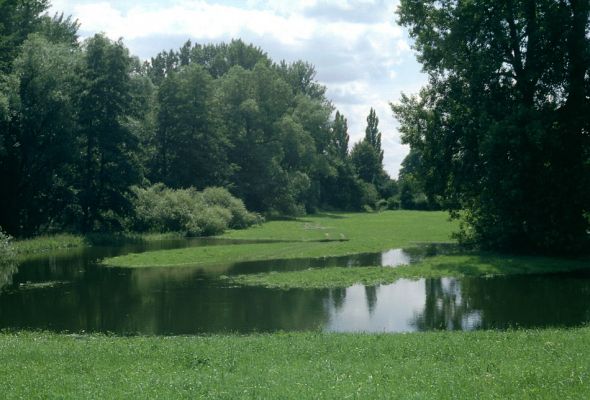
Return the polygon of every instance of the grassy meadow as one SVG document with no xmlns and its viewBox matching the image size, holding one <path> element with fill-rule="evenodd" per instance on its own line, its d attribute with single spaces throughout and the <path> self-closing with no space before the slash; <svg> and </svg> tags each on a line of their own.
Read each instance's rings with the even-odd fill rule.
<svg viewBox="0 0 590 400">
<path fill-rule="evenodd" d="M 408 334 L 351 334 L 283 333 L 241 336 L 169 337 L 112 337 L 100 335 L 66 335 L 22 332 L 0 334 L 0 381 L 3 399 L 28 398 L 122 398 L 126 399 L 173 398 L 241 399 L 246 398 L 285 399 L 382 399 L 390 398 L 417 399 L 556 399 L 581 399 L 590 397 L 590 328 L 568 330 L 486 331 L 462 333 L 439 332 Z"/>
</svg>

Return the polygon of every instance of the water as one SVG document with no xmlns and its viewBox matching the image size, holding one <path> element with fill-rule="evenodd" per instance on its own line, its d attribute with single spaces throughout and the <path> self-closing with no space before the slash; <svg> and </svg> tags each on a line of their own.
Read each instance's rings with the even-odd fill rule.
<svg viewBox="0 0 590 400">
<path fill-rule="evenodd" d="M 430 254 L 444 251 L 444 247 L 434 246 L 408 250 L 396 249 L 381 253 L 308 260 L 281 260 L 188 268 L 117 269 L 102 267 L 96 262 L 102 258 L 130 252 L 189 246 L 222 244 L 215 240 L 172 240 L 158 243 L 70 250 L 29 259 L 4 276 L 0 293 L 0 329 L 36 329 L 77 332 L 111 332 L 119 334 L 177 334 L 319 330 L 334 332 L 364 331 L 369 332 L 405 332 L 435 330 L 505 329 L 511 327 L 577 326 L 590 322 L 590 273 L 485 278 L 400 280 L 392 284 L 367 287 L 360 285 L 340 289 L 306 290 L 278 290 L 255 287 L 235 287 L 218 276 L 266 271 L 361 265 L 385 265 L 393 267 L 413 262 Z"/>
</svg>

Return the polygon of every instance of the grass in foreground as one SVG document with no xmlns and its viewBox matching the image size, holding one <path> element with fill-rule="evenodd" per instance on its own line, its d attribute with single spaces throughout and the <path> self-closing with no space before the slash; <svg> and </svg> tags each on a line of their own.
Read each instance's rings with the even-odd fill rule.
<svg viewBox="0 0 590 400">
<path fill-rule="evenodd" d="M 444 255 L 428 258 L 416 264 L 394 267 L 357 267 L 351 268 L 341 267 L 310 269 L 300 271 L 278 272 L 242 275 L 228 278 L 235 283 L 245 285 L 287 289 L 292 288 L 325 288 L 346 287 L 356 284 L 373 285 L 390 283 L 402 278 L 413 279 L 426 278 L 480 276 L 516 275 L 529 274 L 555 273 L 590 269 L 590 260 L 557 259 L 545 257 L 511 256 L 485 253 L 481 254 Z"/>
<path fill-rule="evenodd" d="M 234 239 L 263 240 L 277 240 L 292 241 L 288 243 L 268 243 L 204 247 L 157 251 L 111 258 L 104 261 L 106 265 L 121 267 L 149 267 L 190 266 L 202 264 L 229 263 L 238 261 L 289 258 L 309 258 L 373 252 L 394 248 L 406 247 L 419 242 L 448 242 L 457 225 L 449 221 L 446 212 L 395 211 L 372 214 L 336 214 L 311 216 L 301 219 L 286 221 L 273 221 L 249 229 L 229 232 L 221 237 Z M 329 242 L 318 242 L 321 240 L 332 240 Z"/>
<path fill-rule="evenodd" d="M 304 333 L 236 336 L 182 337 L 134 337 L 76 336 L 41 333 L 0 334 L 0 382 L 3 398 L 211 398 L 216 399 L 261 398 L 300 399 L 309 398 L 415 398 L 434 399 L 459 398 L 470 399 L 575 398 L 590 398 L 590 327 L 570 330 L 513 331 L 505 332 L 484 331 L 468 333 L 433 333 L 381 335 Z"/>
</svg>

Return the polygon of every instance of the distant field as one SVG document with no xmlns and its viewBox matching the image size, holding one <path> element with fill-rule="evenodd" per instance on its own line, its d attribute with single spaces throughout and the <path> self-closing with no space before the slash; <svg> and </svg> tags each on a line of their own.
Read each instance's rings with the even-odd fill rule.
<svg viewBox="0 0 590 400">
<path fill-rule="evenodd" d="M 185 266 L 265 259 L 335 256 L 349 254 L 376 252 L 388 249 L 404 247 L 426 242 L 452 242 L 451 233 L 456 230 L 458 224 L 450 221 L 446 212 L 389 211 L 388 212 L 369 214 L 365 213 L 329 214 L 309 216 L 294 220 L 280 221 L 273 221 L 249 229 L 229 232 L 220 237 L 236 239 L 292 241 L 288 242 L 201 247 L 140 253 L 107 259 L 103 262 L 109 266 L 125 267 Z"/>
<path fill-rule="evenodd" d="M 590 328 L 568 330 L 512 331 L 506 332 L 486 331 L 459 333 L 442 332 L 386 335 L 352 334 L 286 333 L 265 335 L 186 337 L 113 337 L 98 335 L 64 335 L 45 333 L 0 333 L 0 383 L 3 399 L 56 398 L 79 399 L 84 398 L 161 399 L 184 398 L 231 399 L 252 398 L 275 399 L 382 399 L 396 398 L 405 399 L 590 399 Z"/>
</svg>

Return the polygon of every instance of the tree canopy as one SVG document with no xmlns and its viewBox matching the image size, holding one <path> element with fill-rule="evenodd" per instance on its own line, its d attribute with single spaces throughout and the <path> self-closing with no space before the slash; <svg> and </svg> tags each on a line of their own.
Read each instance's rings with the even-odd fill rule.
<svg viewBox="0 0 590 400">
<path fill-rule="evenodd" d="M 393 105 L 393 110 L 400 122 L 404 141 L 420 154 L 425 185 L 431 193 L 443 196 L 448 207 L 454 210 L 462 209 L 465 224 L 464 236 L 485 246 L 498 249 L 531 249 L 549 252 L 567 252 L 583 248 L 587 243 L 588 218 L 584 215 L 590 211 L 590 42 L 588 37 L 590 3 L 585 0 L 510 0 L 494 2 L 476 0 L 467 2 L 402 0 L 398 13 L 400 25 L 408 27 L 424 70 L 429 76 L 429 84 L 415 97 L 404 96 L 400 104 Z"/>
</svg>

